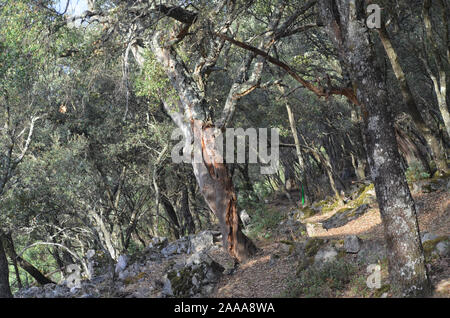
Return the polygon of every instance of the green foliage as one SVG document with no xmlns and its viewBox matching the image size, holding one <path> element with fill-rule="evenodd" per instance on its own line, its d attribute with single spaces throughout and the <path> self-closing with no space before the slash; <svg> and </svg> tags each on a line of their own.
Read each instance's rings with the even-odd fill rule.
<svg viewBox="0 0 450 318">
<path fill-rule="evenodd" d="M 416 161 L 410 163 L 405 173 L 408 183 L 414 182 L 420 180 L 430 178 L 430 177 L 429 173 L 427 173 L 420 162 Z"/>
<path fill-rule="evenodd" d="M 373 183 L 369 184 L 369 185 L 361 187 L 358 191 L 357 198 L 350 203 L 350 207 L 355 208 L 356 208 L 364 204 L 368 203 L 369 200 L 371 196 L 369 192 L 375 191 L 374 190 L 374 185 Z M 343 209 L 342 212 L 345 212 L 345 209 Z"/>
<path fill-rule="evenodd" d="M 159 101 L 163 96 L 166 100 L 166 102 L 175 102 L 177 99 L 176 93 L 172 87 L 168 77 L 159 63 L 156 59 L 154 55 L 150 50 L 146 49 L 144 52 L 143 56 L 145 60 L 144 64 L 140 72 L 136 77 L 134 83 L 137 96 L 145 96 L 153 100 Z"/>
<path fill-rule="evenodd" d="M 266 179 L 264 179 L 262 180 L 254 183 L 253 188 L 257 197 L 261 198 L 265 198 L 269 196 L 272 192 L 273 194 L 273 189 L 271 185 L 270 186 L 270 181 Z"/>
<path fill-rule="evenodd" d="M 313 267 L 311 266 L 299 273 L 299 277 L 289 282 L 285 291 L 283 292 L 282 297 L 290 297 L 294 298 L 301 297 L 330 297 L 334 296 L 345 288 L 351 280 L 357 268 L 354 264 L 339 259 L 338 261 L 328 262 L 319 267 Z"/>
<path fill-rule="evenodd" d="M 306 244 L 305 248 L 305 252 L 308 257 L 314 257 L 322 246 L 325 244 L 324 240 L 316 238 L 310 238 Z"/>
<path fill-rule="evenodd" d="M 37 245 L 26 250 L 21 256 L 30 263 L 36 268 L 43 273 L 47 273 L 54 272 L 49 278 L 57 283 L 61 278 L 61 274 L 59 271 L 55 271 L 59 268 L 54 258 L 52 257 L 48 257 L 48 248 L 42 245 Z M 11 264 L 9 267 L 9 278 L 12 294 L 18 291 L 19 287 L 16 274 L 14 267 Z M 19 274 L 22 285 L 26 288 L 34 283 L 34 278 L 24 270 L 22 268 L 18 267 Z M 21 252 L 22 248 L 25 247 L 20 244 L 16 244 L 15 248 L 17 253 Z"/>
<path fill-rule="evenodd" d="M 123 1 L 97 0 L 96 7 L 105 11 L 107 23 L 87 19 L 82 25 L 67 23 L 67 16 L 61 16 L 44 6 L 56 4 L 57 0 L 0 0 L 0 162 L 0 175 L 9 177 L 0 198 L 0 225 L 18 234 L 14 238 L 18 250 L 34 242 L 53 240 L 66 244 L 81 257 L 88 247 L 104 251 L 103 259 L 107 258 L 104 234 L 110 234 L 114 250 L 138 255 L 151 236 L 172 236 L 172 226 L 161 204 L 157 207 L 155 187 L 171 201 L 180 219 L 180 187 L 191 184 L 189 201 L 197 223 L 211 228 L 214 222 L 195 184 L 191 167 L 170 163 L 170 134 L 174 126 L 169 117 L 161 111 L 161 102 L 178 105 L 179 97 L 166 72 L 149 49 L 144 49 L 144 67 L 135 64 L 132 52 L 127 60 L 125 52 L 130 40 L 149 40 L 154 31 L 162 31 L 163 42 L 167 43 L 175 25 L 181 24 L 165 16 L 153 24 L 153 18 L 145 12 L 139 17 L 126 11 L 131 7 Z M 250 68 L 242 78 L 237 78 L 248 51 L 225 42 L 216 62 L 213 50 L 221 48 L 209 32 L 222 30 L 236 39 L 266 50 L 271 55 L 292 66 L 298 74 L 316 86 L 345 87 L 348 83 L 323 32 L 313 33 L 309 31 L 284 37 L 289 32 L 316 21 L 310 11 L 295 20 L 272 48 L 261 46 L 261 39 L 271 33 L 266 30 L 281 2 L 276 0 L 230 1 L 217 11 L 217 1 L 193 1 L 188 8 L 198 12 L 197 21 L 189 28 L 189 34 L 172 48 L 194 79 L 204 71 L 204 86 L 200 84 L 205 103 L 212 112 L 213 123 L 220 116 L 232 85 L 250 78 L 260 57 L 255 57 Z M 279 127 L 283 143 L 292 144 L 292 134 L 286 112 L 286 103 L 292 105 L 299 137 L 304 148 L 309 190 L 316 188 L 320 198 L 329 194 L 324 169 L 308 153 L 312 148 L 324 155 L 331 154 L 334 169 L 350 166 L 349 151 L 359 165 L 364 148 L 360 140 L 359 113 L 341 97 L 319 99 L 288 76 L 282 78 L 286 91 L 280 96 L 279 87 L 264 84 L 281 78 L 278 69 L 266 66 L 255 92 L 240 99 L 233 117 L 233 127 Z M 244 180 L 234 181 L 239 194 L 239 207 L 247 209 L 253 221 L 248 230 L 254 238 L 268 238 L 284 217 L 261 201 L 277 192 L 288 176 L 289 166 L 297 166 L 294 149 L 290 149 L 294 157 L 275 177 L 261 176 L 254 165 Z M 333 292 L 340 290 L 351 270 L 340 263 L 320 269 L 301 270 L 294 295 L 318 295 L 330 292 L 324 286 L 329 283 Z M 26 251 L 24 257 L 44 273 L 54 271 L 56 264 L 47 247 L 37 247 Z M 12 159 L 17 158 L 25 143 L 31 116 L 40 116 L 28 151 L 19 166 L 13 171 L 8 171 L 8 151 L 13 143 Z M 281 27 L 306 1 L 284 1 L 282 18 L 276 28 Z M 409 182 L 429 177 L 418 163 L 412 163 L 406 174 Z M 318 204 L 326 212 L 338 209 L 342 202 L 331 198 Z M 319 239 L 307 243 L 309 262 L 322 243 Z M 362 189 L 353 204 L 363 204 L 372 185 Z M 223 27 L 230 9 L 236 11 L 231 24 Z M 303 213 L 308 217 L 316 214 L 316 209 L 304 208 Z M 32 280 L 21 269 L 21 278 Z M 304 176 L 306 171 L 297 171 L 297 176 Z M 139 30 L 133 29 L 131 25 L 140 25 Z M 131 238 L 126 248 L 126 235 Z M 413 78 L 420 74 L 408 72 Z M 200 60 L 206 64 L 196 65 Z"/>
<path fill-rule="evenodd" d="M 249 227 L 249 236 L 256 238 L 267 238 L 271 237 L 271 233 L 279 224 L 283 220 L 283 216 L 278 210 L 268 208 L 264 203 L 259 202 L 247 204 L 246 210 L 247 209 L 252 221 Z"/>
</svg>

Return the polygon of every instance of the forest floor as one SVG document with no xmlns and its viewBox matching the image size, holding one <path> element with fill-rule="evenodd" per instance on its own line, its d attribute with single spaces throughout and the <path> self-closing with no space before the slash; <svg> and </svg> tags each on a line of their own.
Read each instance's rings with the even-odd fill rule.
<svg viewBox="0 0 450 318">
<path fill-rule="evenodd" d="M 63 284 L 34 287 L 21 291 L 15 296 L 20 298 L 91 297 L 109 298 L 114 297 L 126 298 L 131 297 L 145 298 L 174 297 L 175 293 L 164 293 L 169 280 L 178 291 L 186 292 L 188 298 L 196 295 L 189 293 L 194 283 L 190 284 L 198 270 L 185 266 L 193 255 L 187 248 L 194 238 L 203 245 L 209 256 L 222 266 L 221 271 L 214 280 L 209 281 L 208 275 L 198 276 L 204 285 L 212 288 L 202 293 L 200 297 L 225 298 L 275 298 L 280 297 L 293 298 L 324 297 L 334 298 L 377 297 L 396 297 L 397 293 L 390 287 L 383 229 L 373 185 L 365 185 L 350 193 L 343 201 L 325 200 L 302 208 L 297 194 L 291 192 L 292 202 L 282 195 L 275 195 L 272 200 L 256 203 L 247 209 L 250 219 L 244 231 L 258 247 L 258 252 L 246 263 L 234 267 L 234 262 L 222 247 L 222 241 L 219 237 L 206 240 L 205 232 L 215 232 L 209 230 L 198 233 L 191 238 L 185 237 L 159 246 L 157 242 L 140 252 L 130 256 L 126 269 L 121 270 L 115 280 L 111 278 L 105 267 L 99 266 L 95 277 L 84 282 L 79 289 L 68 288 Z M 412 187 L 426 258 L 426 262 L 433 287 L 432 297 L 450 298 L 450 177 L 439 180 L 423 180 Z M 380 271 L 380 285 L 370 288 L 367 283 L 372 273 L 368 271 L 368 265 L 375 265 Z M 175 246 L 177 251 L 167 252 L 169 256 L 163 256 L 162 246 L 171 250 Z M 363 214 L 354 214 L 361 206 L 365 207 Z M 340 221 L 329 226 L 330 219 Z M 169 273 L 177 273 L 168 279 Z M 348 244 L 357 240 L 357 245 Z"/>
<path fill-rule="evenodd" d="M 289 256 L 289 250 L 285 245 L 282 237 L 278 237 L 275 230 L 270 239 L 254 239 L 260 250 L 256 256 L 247 263 L 240 266 L 233 275 L 223 276 L 217 287 L 213 297 L 235 297 L 266 298 L 291 296 L 288 291 L 290 285 L 298 279 L 296 274 L 298 259 Z M 440 236 L 450 236 L 450 191 L 445 187 L 434 192 L 428 193 L 418 192 L 413 195 L 418 211 L 419 226 L 422 233 L 428 232 Z M 363 240 L 383 244 L 383 228 L 378 207 L 376 202 L 365 214 L 343 226 L 326 230 L 319 226 L 312 236 L 327 240 L 342 240 L 349 235 L 356 235 Z M 366 282 L 367 275 L 365 267 L 359 267 L 351 280 L 337 292 L 327 288 L 322 288 L 319 296 L 330 297 L 380 297 L 380 293 L 367 287 Z M 450 260 L 438 258 L 428 262 L 429 273 L 434 288 L 433 297 L 450 297 Z M 268 203 L 274 213 L 286 214 L 294 209 L 299 208 L 294 204 L 288 204 L 284 197 Z M 333 215 L 345 206 L 342 205 L 326 213 L 321 213 L 302 220 L 308 223 L 317 224 Z M 387 279 L 387 263 L 384 259 L 383 279 Z M 351 262 L 353 257 L 347 254 L 346 259 Z M 303 293 L 301 297 L 312 296 Z M 392 296 L 387 292 L 384 296 Z"/>
</svg>

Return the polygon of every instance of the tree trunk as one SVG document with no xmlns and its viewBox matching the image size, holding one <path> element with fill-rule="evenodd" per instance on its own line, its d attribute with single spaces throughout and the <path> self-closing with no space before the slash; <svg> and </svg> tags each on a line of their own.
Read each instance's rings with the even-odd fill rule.
<svg viewBox="0 0 450 318">
<path fill-rule="evenodd" d="M 430 288 L 420 236 L 415 206 L 408 187 L 404 173 L 401 167 L 392 118 L 389 108 L 389 102 L 386 88 L 381 76 L 381 72 L 375 63 L 374 51 L 369 38 L 369 32 L 365 25 L 364 0 L 324 0 L 320 2 L 320 19 L 326 23 L 326 28 L 330 38 L 338 50 L 343 67 L 349 67 L 351 77 L 357 89 L 357 97 L 361 104 L 364 122 L 368 160 L 384 227 L 385 236 L 387 243 L 388 258 L 390 279 L 393 286 L 401 291 L 404 296 L 420 296 L 428 293 Z"/>
<path fill-rule="evenodd" d="M 169 199 L 164 195 L 162 195 L 161 198 L 161 203 L 162 203 L 171 223 L 171 226 L 175 239 L 179 239 L 180 237 L 180 225 L 178 221 L 178 217 L 177 216 L 174 208 Z"/>
<path fill-rule="evenodd" d="M 324 156 L 320 154 L 320 150 L 316 149 L 312 149 L 311 151 L 311 155 L 315 158 L 316 162 L 320 162 L 326 173 L 329 181 L 330 186 L 333 192 L 336 199 L 340 200 L 341 198 L 340 194 L 337 188 L 333 172 L 332 167 L 329 161 Z"/>
<path fill-rule="evenodd" d="M 194 140 L 201 141 L 201 149 L 194 149 L 194 151 L 201 151 L 200 158 L 204 158 L 204 161 L 193 162 L 194 174 L 199 185 L 200 190 L 208 205 L 218 218 L 221 229 L 223 240 L 223 246 L 226 247 L 230 255 L 238 262 L 246 262 L 256 251 L 256 247 L 242 232 L 240 221 L 236 206 L 236 197 L 233 185 L 226 164 L 223 163 L 223 159 L 219 153 L 215 150 L 215 136 L 212 134 L 205 134 L 203 121 L 193 120 L 193 126 Z"/>
<path fill-rule="evenodd" d="M 288 102 L 285 103 L 288 115 L 291 132 L 293 136 L 296 150 L 297 157 L 302 178 L 301 179 L 301 184 L 300 191 L 303 187 L 305 195 L 305 203 L 310 202 L 310 193 L 307 180 L 306 173 L 306 167 L 304 161 L 300 143 L 298 136 L 295 118 L 291 108 Z"/>
<path fill-rule="evenodd" d="M 249 166 L 247 161 L 246 163 L 237 166 L 237 167 L 241 173 L 244 185 L 244 188 L 247 193 L 247 195 L 253 194 L 255 192 L 250 178 L 249 171 Z"/>
<path fill-rule="evenodd" d="M 14 270 L 15 272 L 17 285 L 18 289 L 22 289 L 23 287 L 22 281 L 20 275 L 19 269 L 18 266 L 17 261 L 13 262 Z"/>
<path fill-rule="evenodd" d="M 36 280 L 38 284 L 43 285 L 51 283 L 54 284 L 54 282 L 42 274 L 40 271 L 27 261 L 21 257 L 17 255 L 15 251 L 11 234 L 9 233 L 0 232 L 0 239 L 4 248 L 10 259 L 16 260 L 20 267 L 26 271 Z"/>
<path fill-rule="evenodd" d="M 9 280 L 9 269 L 5 251 L 2 242 L 1 238 L 0 240 L 0 298 L 11 298 L 13 297 L 10 289 Z"/>
<path fill-rule="evenodd" d="M 181 206 L 181 210 L 184 220 L 184 227 L 183 232 L 187 232 L 187 234 L 194 234 L 195 232 L 195 225 L 189 206 L 189 202 L 188 189 L 186 185 L 184 185 L 182 191 Z"/>
<path fill-rule="evenodd" d="M 189 186 L 189 193 L 191 197 L 191 202 L 193 209 L 196 213 L 193 214 L 197 222 L 199 228 L 201 228 L 203 227 L 202 222 L 200 217 L 200 213 L 197 213 L 197 209 L 198 209 L 196 202 L 196 186 L 195 179 L 193 182 L 191 181 L 188 182 Z M 193 176 L 193 174 L 189 173 L 189 177 Z"/>
<path fill-rule="evenodd" d="M 219 221 L 223 238 L 224 247 L 237 262 L 244 262 L 256 252 L 256 247 L 242 232 L 236 207 L 236 197 L 233 185 L 226 165 L 222 157 L 216 150 L 216 136 L 206 133 L 207 128 L 215 128 L 207 119 L 206 113 L 207 106 L 201 90 L 192 77 L 183 61 L 177 55 L 174 49 L 170 46 L 160 46 L 160 33 L 155 33 L 151 42 L 151 48 L 156 58 L 163 68 L 177 93 L 179 100 L 173 101 L 173 98 L 163 98 L 164 107 L 169 115 L 182 132 L 185 142 L 184 153 L 186 157 L 190 158 L 194 173 L 201 192 L 207 204 L 217 217 Z M 132 50 L 138 62 L 143 60 L 137 47 Z M 192 141 L 198 141 L 192 150 Z M 192 151 L 198 155 L 191 155 Z"/>
<path fill-rule="evenodd" d="M 104 249 L 108 254 L 110 259 L 115 262 L 116 262 L 119 256 L 119 251 L 116 247 L 113 240 L 111 231 L 109 230 L 107 225 L 104 221 L 102 215 L 97 213 L 94 209 L 88 209 L 88 216 L 90 220 L 91 224 L 93 224 L 100 243 Z"/>
<path fill-rule="evenodd" d="M 388 33 L 383 23 L 382 26 L 378 31 L 380 38 L 393 69 L 395 75 L 399 83 L 404 102 L 408 108 L 408 112 L 417 127 L 425 139 L 428 145 L 431 150 L 437 166 L 438 170 L 446 172 L 447 168 L 447 164 L 445 156 L 439 145 L 438 138 L 433 133 L 424 120 L 418 108 L 407 81 L 406 77 L 400 64 L 395 50 L 392 44 Z"/>
<path fill-rule="evenodd" d="M 435 93 L 437 98 L 438 106 L 442 116 L 448 137 L 450 137 L 450 115 L 447 104 L 447 75 L 441 53 L 433 34 L 432 25 L 430 12 L 432 4 L 432 0 L 424 0 L 422 14 L 424 22 L 425 32 L 426 38 L 429 42 L 429 46 L 425 46 L 427 53 L 435 62 L 437 69 L 437 76 L 433 72 L 425 56 L 423 59 L 424 65 L 433 83 Z M 439 1 L 442 7 L 441 9 L 443 21 L 442 19 L 443 28 L 445 33 L 444 44 L 446 48 L 447 62 L 450 58 L 449 49 L 448 26 L 447 9 L 445 1 Z"/>
</svg>

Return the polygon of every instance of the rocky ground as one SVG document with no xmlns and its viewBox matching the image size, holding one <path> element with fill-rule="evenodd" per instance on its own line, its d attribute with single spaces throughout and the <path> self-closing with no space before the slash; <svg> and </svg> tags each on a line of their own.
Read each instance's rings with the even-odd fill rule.
<svg viewBox="0 0 450 318">
<path fill-rule="evenodd" d="M 135 298 L 158 297 L 355 297 L 391 297 L 396 296 L 389 283 L 382 225 L 372 185 L 363 185 L 351 192 L 342 202 L 324 201 L 302 208 L 288 203 L 284 200 L 274 200 L 268 203 L 272 212 L 282 214 L 282 221 L 271 229 L 268 237 L 254 237 L 260 252 L 247 263 L 235 267 L 233 262 L 223 250 L 220 233 L 213 231 L 205 231 L 171 242 L 164 238 L 155 238 L 147 248 L 135 255 L 121 256 L 114 269 L 107 270 L 100 263 L 101 253 L 92 258 L 94 274 L 90 280 L 86 279 L 73 286 L 72 282 L 63 282 L 57 285 L 48 285 L 21 290 L 14 296 L 20 298 L 58 298 L 131 297 Z M 423 243 L 430 275 L 434 288 L 433 297 L 450 297 L 450 212 L 449 177 L 417 182 L 411 186 L 417 208 Z M 370 274 L 367 270 L 371 264 L 380 268 L 380 285 L 371 288 L 366 284 Z M 252 214 L 250 210 L 245 216 L 246 231 L 250 233 L 253 225 Z"/>
</svg>

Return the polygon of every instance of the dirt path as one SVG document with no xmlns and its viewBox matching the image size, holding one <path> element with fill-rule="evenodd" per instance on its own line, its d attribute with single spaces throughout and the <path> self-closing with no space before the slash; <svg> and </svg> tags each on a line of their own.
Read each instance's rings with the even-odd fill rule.
<svg viewBox="0 0 450 318">
<path fill-rule="evenodd" d="M 227 275 L 222 278 L 215 292 L 211 297 L 227 297 L 239 298 L 246 297 L 250 298 L 257 297 L 280 297 L 289 280 L 295 275 L 296 265 L 294 258 L 288 256 L 288 251 L 281 251 L 282 244 L 273 241 L 271 242 L 256 242 L 261 250 L 249 263 L 240 266 L 233 275 Z M 431 232 L 438 235 L 450 235 L 450 193 L 444 189 L 433 193 L 415 195 L 414 198 L 419 211 L 418 215 L 421 232 Z M 378 208 L 373 208 L 359 218 L 341 227 L 328 230 L 321 229 L 314 236 L 325 238 L 342 238 L 347 235 L 354 234 L 359 236 L 365 240 L 378 240 L 383 238 L 383 229 Z M 442 264 L 442 266 L 431 279 L 439 292 L 450 297 L 450 270 L 448 264 Z M 338 209 L 324 215 L 320 215 L 309 218 L 307 222 L 320 222 L 334 214 Z M 279 254 L 281 258 L 270 260 L 273 254 Z M 281 206 L 280 213 L 288 211 L 285 206 Z"/>
</svg>

